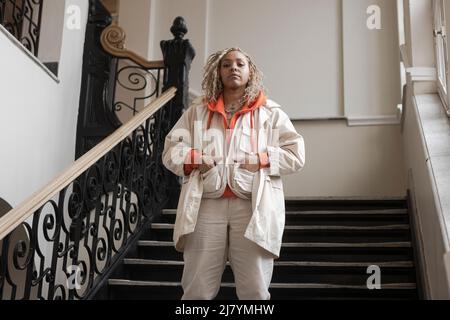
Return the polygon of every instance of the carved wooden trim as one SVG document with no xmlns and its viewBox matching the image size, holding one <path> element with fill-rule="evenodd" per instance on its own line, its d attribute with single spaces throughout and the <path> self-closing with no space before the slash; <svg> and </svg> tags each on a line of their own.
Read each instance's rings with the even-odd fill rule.
<svg viewBox="0 0 450 320">
<path fill-rule="evenodd" d="M 91 150 L 81 157 L 70 167 L 60 175 L 15 208 L 0 219 L 0 240 L 5 237 L 28 218 L 34 214 L 38 209 L 52 198 L 56 194 L 62 190 L 84 172 L 87 170 L 119 143 L 127 137 L 144 122 L 175 96 L 177 89 L 173 87 L 164 92 L 161 96 L 151 103 L 144 109 Z"/>
<path fill-rule="evenodd" d="M 126 35 L 124 31 L 120 26 L 116 25 L 111 25 L 104 29 L 101 35 L 101 43 L 104 50 L 113 56 L 121 58 L 128 58 L 142 67 L 146 69 L 164 68 L 164 62 L 161 60 L 153 61 L 149 61 L 137 54 L 125 48 L 125 41 Z"/>
</svg>

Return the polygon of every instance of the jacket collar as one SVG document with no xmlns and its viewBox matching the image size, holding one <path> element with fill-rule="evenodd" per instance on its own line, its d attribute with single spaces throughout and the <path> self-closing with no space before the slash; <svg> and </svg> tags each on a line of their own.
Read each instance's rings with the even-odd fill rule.
<svg viewBox="0 0 450 320">
<path fill-rule="evenodd" d="M 253 111 L 266 104 L 267 103 L 267 99 L 264 93 L 261 91 L 256 99 L 251 102 L 250 104 L 248 103 L 247 102 L 239 112 L 241 114 Z M 220 94 L 220 95 L 217 100 L 217 102 L 212 101 L 207 104 L 208 109 L 213 112 L 217 112 L 222 114 L 225 115 L 223 94 Z"/>
<path fill-rule="evenodd" d="M 254 111 L 267 103 L 267 99 L 262 90 L 256 99 L 249 103 L 246 103 L 242 108 L 242 109 L 235 114 L 232 119 L 230 125 L 231 128 L 234 128 L 237 118 L 246 113 Z M 210 112 L 208 123 L 208 128 L 210 127 L 210 123 L 212 118 L 212 114 L 215 112 L 219 113 L 222 115 L 224 122 L 224 126 L 226 127 L 228 126 L 226 118 L 226 114 L 224 108 L 224 100 L 222 93 L 218 98 L 217 102 L 212 101 L 206 104 Z"/>
</svg>

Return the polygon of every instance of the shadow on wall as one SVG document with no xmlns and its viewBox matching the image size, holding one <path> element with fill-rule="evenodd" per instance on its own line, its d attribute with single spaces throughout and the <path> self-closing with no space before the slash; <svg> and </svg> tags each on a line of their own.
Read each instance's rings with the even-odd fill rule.
<svg viewBox="0 0 450 320">
<path fill-rule="evenodd" d="M 0 217 L 4 216 L 8 211 L 12 209 L 12 208 L 6 201 L 1 198 L 0 199 Z"/>
<path fill-rule="evenodd" d="M 21 266 L 25 264 L 26 258 L 30 244 L 28 235 L 25 228 L 21 225 L 12 232 L 11 235 L 8 247 L 8 258 L 7 275 L 4 280 L 2 275 L 0 273 L 0 296 L 2 300 L 13 300 L 22 299 L 24 292 L 24 285 L 26 277 L 26 268 L 21 271 Z M 0 198 L 0 219 L 13 208 L 4 199 Z M 3 245 L 3 240 L 0 240 L 0 266 L 3 261 L 2 255 Z M 14 258 L 14 251 L 18 252 L 15 259 Z M 15 266 L 14 259 L 16 261 L 17 267 Z M 24 257 L 22 253 L 26 254 Z"/>
</svg>

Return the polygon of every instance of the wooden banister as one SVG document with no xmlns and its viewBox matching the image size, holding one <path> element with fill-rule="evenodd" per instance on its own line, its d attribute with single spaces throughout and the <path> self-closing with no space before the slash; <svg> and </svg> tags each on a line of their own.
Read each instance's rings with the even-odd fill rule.
<svg viewBox="0 0 450 320">
<path fill-rule="evenodd" d="M 10 211 L 0 219 L 0 240 L 4 238 L 17 227 L 33 214 L 55 195 L 66 187 L 73 181 L 94 164 L 135 130 L 150 117 L 175 96 L 177 89 L 173 87 L 163 92 L 161 96 L 151 103 L 144 109 L 96 146 L 81 157 L 69 168 L 48 184 Z"/>
<path fill-rule="evenodd" d="M 115 57 L 123 58 L 127 58 L 131 60 L 142 67 L 146 69 L 164 68 L 164 62 L 161 60 L 151 61 L 147 60 L 139 55 L 125 48 L 125 40 L 126 36 L 124 30 L 120 26 L 112 24 L 103 30 L 101 37 L 101 43 L 104 50 L 110 54 Z"/>
</svg>

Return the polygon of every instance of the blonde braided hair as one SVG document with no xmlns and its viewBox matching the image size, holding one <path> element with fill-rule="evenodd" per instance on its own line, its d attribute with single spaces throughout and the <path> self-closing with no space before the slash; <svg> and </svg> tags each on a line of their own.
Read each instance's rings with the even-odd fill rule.
<svg viewBox="0 0 450 320">
<path fill-rule="evenodd" d="M 256 66 L 249 55 L 239 48 L 237 46 L 219 51 L 211 55 L 210 55 L 204 68 L 204 72 L 202 84 L 202 88 L 207 102 L 217 102 L 218 98 L 223 91 L 223 86 L 220 75 L 221 60 L 230 52 L 237 51 L 243 54 L 247 59 L 249 67 L 249 80 L 244 94 L 243 101 L 248 102 L 254 101 L 258 96 L 261 91 L 265 92 L 266 91 L 263 85 L 263 74 Z"/>
</svg>

